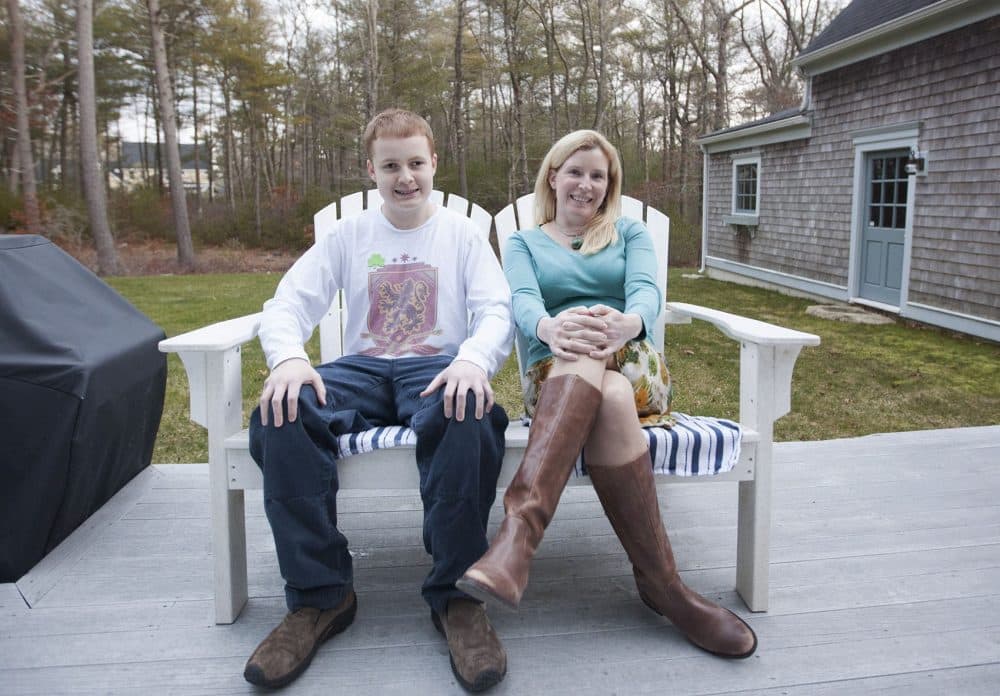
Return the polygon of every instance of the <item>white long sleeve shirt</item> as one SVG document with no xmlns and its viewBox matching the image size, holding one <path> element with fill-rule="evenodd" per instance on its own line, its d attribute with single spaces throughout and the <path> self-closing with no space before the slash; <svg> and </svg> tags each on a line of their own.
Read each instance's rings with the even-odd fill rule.
<svg viewBox="0 0 1000 696">
<path fill-rule="evenodd" d="M 491 378 L 502 365 L 512 348 L 513 328 L 509 287 L 492 249 L 467 218 L 440 206 L 425 224 L 411 230 L 396 229 L 377 208 L 339 222 L 335 232 L 325 236 L 296 261 L 280 282 L 274 297 L 264 303 L 260 339 L 269 369 L 290 358 L 308 359 L 304 346 L 340 289 L 344 289 L 347 318 L 344 335 L 344 353 L 387 358 L 445 355 L 475 363 Z"/>
</svg>

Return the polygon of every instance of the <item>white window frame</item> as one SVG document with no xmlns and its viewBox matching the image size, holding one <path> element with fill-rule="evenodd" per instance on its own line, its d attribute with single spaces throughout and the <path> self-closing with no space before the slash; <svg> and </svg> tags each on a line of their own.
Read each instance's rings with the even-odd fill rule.
<svg viewBox="0 0 1000 696">
<path fill-rule="evenodd" d="M 732 160 L 732 173 L 731 212 L 735 215 L 759 215 L 760 205 L 761 159 L 759 153 L 754 155 L 735 157 Z M 737 206 L 737 173 L 739 166 L 756 165 L 756 190 L 754 195 L 756 206 L 754 210 L 739 209 Z"/>
<path fill-rule="evenodd" d="M 724 217 L 724 221 L 729 224 L 750 225 L 757 225 L 761 203 L 761 177 L 762 171 L 761 156 L 758 152 L 732 157 L 731 166 L 731 198 L 730 215 Z M 756 184 L 755 199 L 756 209 L 752 211 L 737 208 L 737 173 L 739 166 L 754 165 L 756 169 Z"/>
</svg>

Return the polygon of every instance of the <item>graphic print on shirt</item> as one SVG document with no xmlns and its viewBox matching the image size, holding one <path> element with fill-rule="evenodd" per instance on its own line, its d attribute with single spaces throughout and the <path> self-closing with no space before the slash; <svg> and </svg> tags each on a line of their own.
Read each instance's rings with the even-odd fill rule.
<svg viewBox="0 0 1000 696">
<path fill-rule="evenodd" d="M 372 339 L 374 347 L 363 350 L 360 354 L 369 356 L 434 355 L 440 352 L 441 348 L 425 344 L 427 337 L 442 333 L 436 328 L 438 297 L 437 269 L 404 253 L 387 265 L 382 254 L 371 254 L 367 262 L 369 270 L 368 281 L 369 310 L 367 321 L 369 332 L 361 334 L 363 338 Z"/>
</svg>

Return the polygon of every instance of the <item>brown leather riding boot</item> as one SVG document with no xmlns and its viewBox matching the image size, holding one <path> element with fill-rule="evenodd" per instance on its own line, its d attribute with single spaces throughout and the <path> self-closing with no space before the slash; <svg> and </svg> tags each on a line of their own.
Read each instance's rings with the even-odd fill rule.
<svg viewBox="0 0 1000 696">
<path fill-rule="evenodd" d="M 523 459 L 504 496 L 505 518 L 487 553 L 457 581 L 456 586 L 464 592 L 483 601 L 498 601 L 512 609 L 517 608 L 528 580 L 530 562 L 554 513 L 560 497 L 595 420 L 602 396 L 600 390 L 576 375 L 560 375 L 546 380 L 543 384 L 529 432 L 529 438 Z"/>
<path fill-rule="evenodd" d="M 747 658 L 757 649 L 757 638 L 751 628 L 732 612 L 706 599 L 684 585 L 677 571 L 669 540 L 660 514 L 649 451 L 624 466 L 601 466 L 588 462 L 589 475 L 604 509 L 633 566 L 633 571 L 640 596 L 647 606 L 668 619 L 697 647 L 719 656 L 733 658 Z"/>
</svg>

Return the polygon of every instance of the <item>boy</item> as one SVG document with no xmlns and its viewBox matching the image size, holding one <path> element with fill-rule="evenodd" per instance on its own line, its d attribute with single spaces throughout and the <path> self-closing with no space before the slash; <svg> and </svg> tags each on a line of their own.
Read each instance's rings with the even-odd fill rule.
<svg viewBox="0 0 1000 696">
<path fill-rule="evenodd" d="M 305 670 L 321 642 L 349 627 L 357 607 L 347 540 L 336 528 L 337 467 L 332 451 L 336 435 L 398 423 L 412 427 L 417 435 L 416 456 L 424 508 L 423 540 L 434 564 L 421 589 L 436 627 L 447 639 L 454 673 L 465 688 L 478 691 L 498 683 L 506 673 L 506 655 L 480 604 L 455 588 L 454 581 L 487 550 L 486 528 L 503 454 L 507 415 L 495 402 L 489 380 L 509 353 L 513 338 L 509 289 L 494 254 L 467 219 L 430 201 L 437 160 L 430 126 L 418 114 L 392 108 L 377 115 L 364 131 L 368 172 L 384 201 L 380 207 L 339 223 L 337 231 L 320 240 L 293 265 L 265 305 L 259 334 L 270 371 L 250 424 L 250 452 L 263 471 L 265 508 L 275 540 L 289 613 L 253 653 L 243 674 L 250 683 L 274 687 L 289 683 Z M 342 287 L 348 308 L 344 357 L 315 369 L 309 364 L 303 344 Z"/>
</svg>

